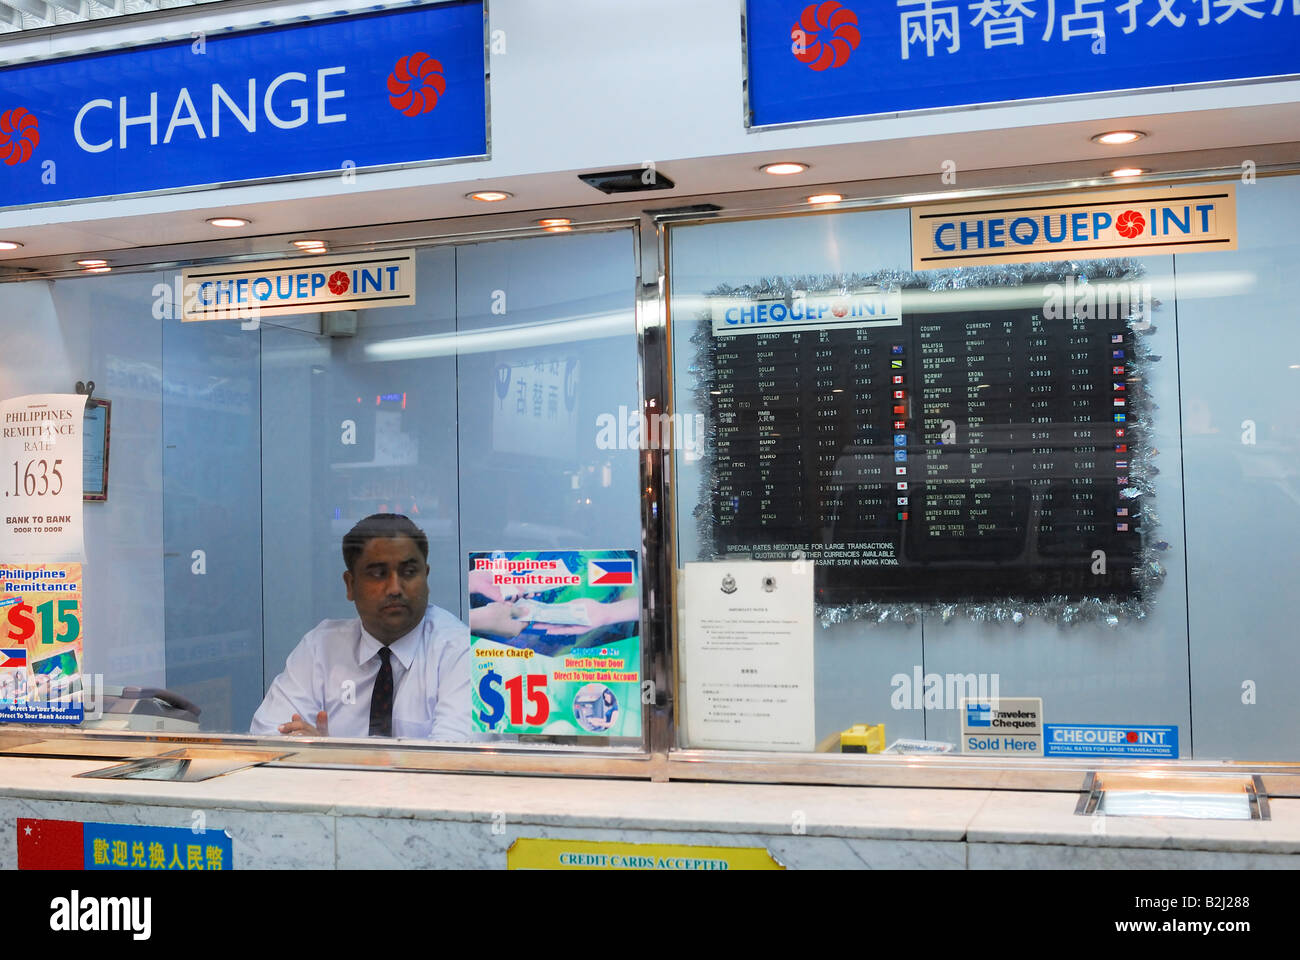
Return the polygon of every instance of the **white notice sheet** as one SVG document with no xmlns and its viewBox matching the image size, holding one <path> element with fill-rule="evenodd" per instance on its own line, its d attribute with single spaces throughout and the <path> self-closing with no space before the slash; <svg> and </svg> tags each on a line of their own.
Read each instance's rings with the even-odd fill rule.
<svg viewBox="0 0 1300 960">
<path fill-rule="evenodd" d="M 690 747 L 786 751 L 812 751 L 815 745 L 813 643 L 813 564 L 809 562 L 725 562 L 685 564 L 685 616 L 682 656 L 687 692 L 686 724 Z"/>
</svg>

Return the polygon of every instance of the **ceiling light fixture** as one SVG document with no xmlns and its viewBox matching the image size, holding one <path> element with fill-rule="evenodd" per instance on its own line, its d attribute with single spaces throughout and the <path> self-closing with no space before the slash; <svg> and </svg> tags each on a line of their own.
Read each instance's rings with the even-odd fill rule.
<svg viewBox="0 0 1300 960">
<path fill-rule="evenodd" d="M 1132 143 L 1145 137 L 1145 133 L 1138 131 L 1124 130 L 1103 133 L 1092 137 L 1093 142 L 1106 145 L 1123 145 Z"/>
<path fill-rule="evenodd" d="M 108 261 L 104 259 L 83 259 L 75 262 L 77 266 L 86 267 L 100 267 L 108 265 Z"/>
<path fill-rule="evenodd" d="M 9 251 L 21 248 L 24 244 L 14 241 L 0 241 L 0 251 Z"/>
<path fill-rule="evenodd" d="M 832 204 L 842 202 L 843 196 L 839 194 L 830 193 L 828 194 L 821 194 L 810 196 L 806 199 L 809 204 Z"/>
<path fill-rule="evenodd" d="M 324 247 L 326 244 L 324 240 L 308 239 L 304 239 L 302 240 L 296 240 L 292 241 L 293 245 L 300 248 Z"/>
<path fill-rule="evenodd" d="M 777 162 L 761 166 L 762 172 L 772 175 L 790 175 L 802 173 L 809 169 L 809 165 L 798 162 Z"/>
<path fill-rule="evenodd" d="M 102 273 L 111 272 L 111 267 L 106 265 L 105 266 L 89 267 L 82 272 L 91 273 Z"/>
<path fill-rule="evenodd" d="M 1140 176 L 1148 172 L 1145 168 L 1127 167 L 1125 168 L 1119 168 L 1111 171 L 1109 175 L 1114 178 L 1131 178 Z"/>
<path fill-rule="evenodd" d="M 237 228 L 249 225 L 251 221 L 245 218 L 231 217 L 218 217 L 214 218 L 210 218 L 206 221 L 212 226 L 224 228 Z"/>
<path fill-rule="evenodd" d="M 557 217 L 555 218 L 544 218 L 537 221 L 538 226 L 547 228 L 556 227 L 568 227 L 572 222 L 570 218 Z"/>
<path fill-rule="evenodd" d="M 511 198 L 513 195 L 507 192 L 501 191 L 480 191 L 472 193 L 466 195 L 466 198 L 486 202 L 496 202 Z"/>
</svg>

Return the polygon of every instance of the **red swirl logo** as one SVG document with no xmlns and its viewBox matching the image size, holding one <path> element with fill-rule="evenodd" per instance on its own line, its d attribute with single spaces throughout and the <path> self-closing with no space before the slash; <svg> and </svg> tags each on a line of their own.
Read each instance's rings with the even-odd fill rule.
<svg viewBox="0 0 1300 960">
<path fill-rule="evenodd" d="M 818 71 L 843 66 L 860 42 L 857 15 L 836 0 L 825 0 L 825 2 L 811 4 L 804 8 L 798 22 L 791 28 L 792 50 L 797 60 Z"/>
<path fill-rule="evenodd" d="M 1117 232 L 1126 239 L 1132 239 L 1140 235 L 1145 230 L 1146 222 L 1140 212 L 1129 210 L 1120 214 L 1117 219 L 1115 225 Z"/>
<path fill-rule="evenodd" d="M 336 271 L 328 278 L 328 286 L 331 293 L 337 296 L 340 296 L 348 291 L 350 283 L 349 279 L 346 273 L 342 271 Z"/>
<path fill-rule="evenodd" d="M 24 108 L 17 107 L 0 114 L 0 158 L 8 165 L 12 166 L 23 163 L 29 159 L 35 146 L 40 142 L 37 118 Z"/>
<path fill-rule="evenodd" d="M 394 70 L 388 77 L 387 84 L 390 95 L 390 104 L 398 111 L 409 117 L 414 117 L 433 110 L 446 88 L 446 81 L 441 63 L 422 51 L 398 60 Z"/>
</svg>

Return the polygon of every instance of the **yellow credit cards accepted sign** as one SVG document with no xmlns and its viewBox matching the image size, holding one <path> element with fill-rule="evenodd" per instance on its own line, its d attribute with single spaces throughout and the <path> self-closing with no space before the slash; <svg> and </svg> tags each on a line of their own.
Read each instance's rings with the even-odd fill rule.
<svg viewBox="0 0 1300 960">
<path fill-rule="evenodd" d="M 718 870 L 781 870 L 785 869 L 766 849 L 568 840 L 561 839 L 519 838 L 507 851 L 507 869 L 586 870 L 653 870 L 676 871 Z"/>
</svg>

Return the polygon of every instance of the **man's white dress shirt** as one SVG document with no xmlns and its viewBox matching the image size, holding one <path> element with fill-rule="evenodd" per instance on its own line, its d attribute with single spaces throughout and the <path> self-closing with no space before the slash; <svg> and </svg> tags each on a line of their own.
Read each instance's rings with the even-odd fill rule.
<svg viewBox="0 0 1300 960">
<path fill-rule="evenodd" d="M 253 734 L 272 735 L 296 713 L 314 727 L 318 710 L 327 711 L 329 736 L 361 739 L 369 735 L 370 707 L 374 683 L 382 663 L 378 653 L 382 645 L 363 628 L 359 619 L 324 621 L 307 633 L 287 658 L 284 671 L 274 679 L 250 726 Z M 390 645 L 394 688 L 393 737 L 450 741 L 471 740 L 469 674 L 470 644 L 468 627 L 447 611 L 430 604 L 422 621 L 412 631 Z"/>
</svg>

